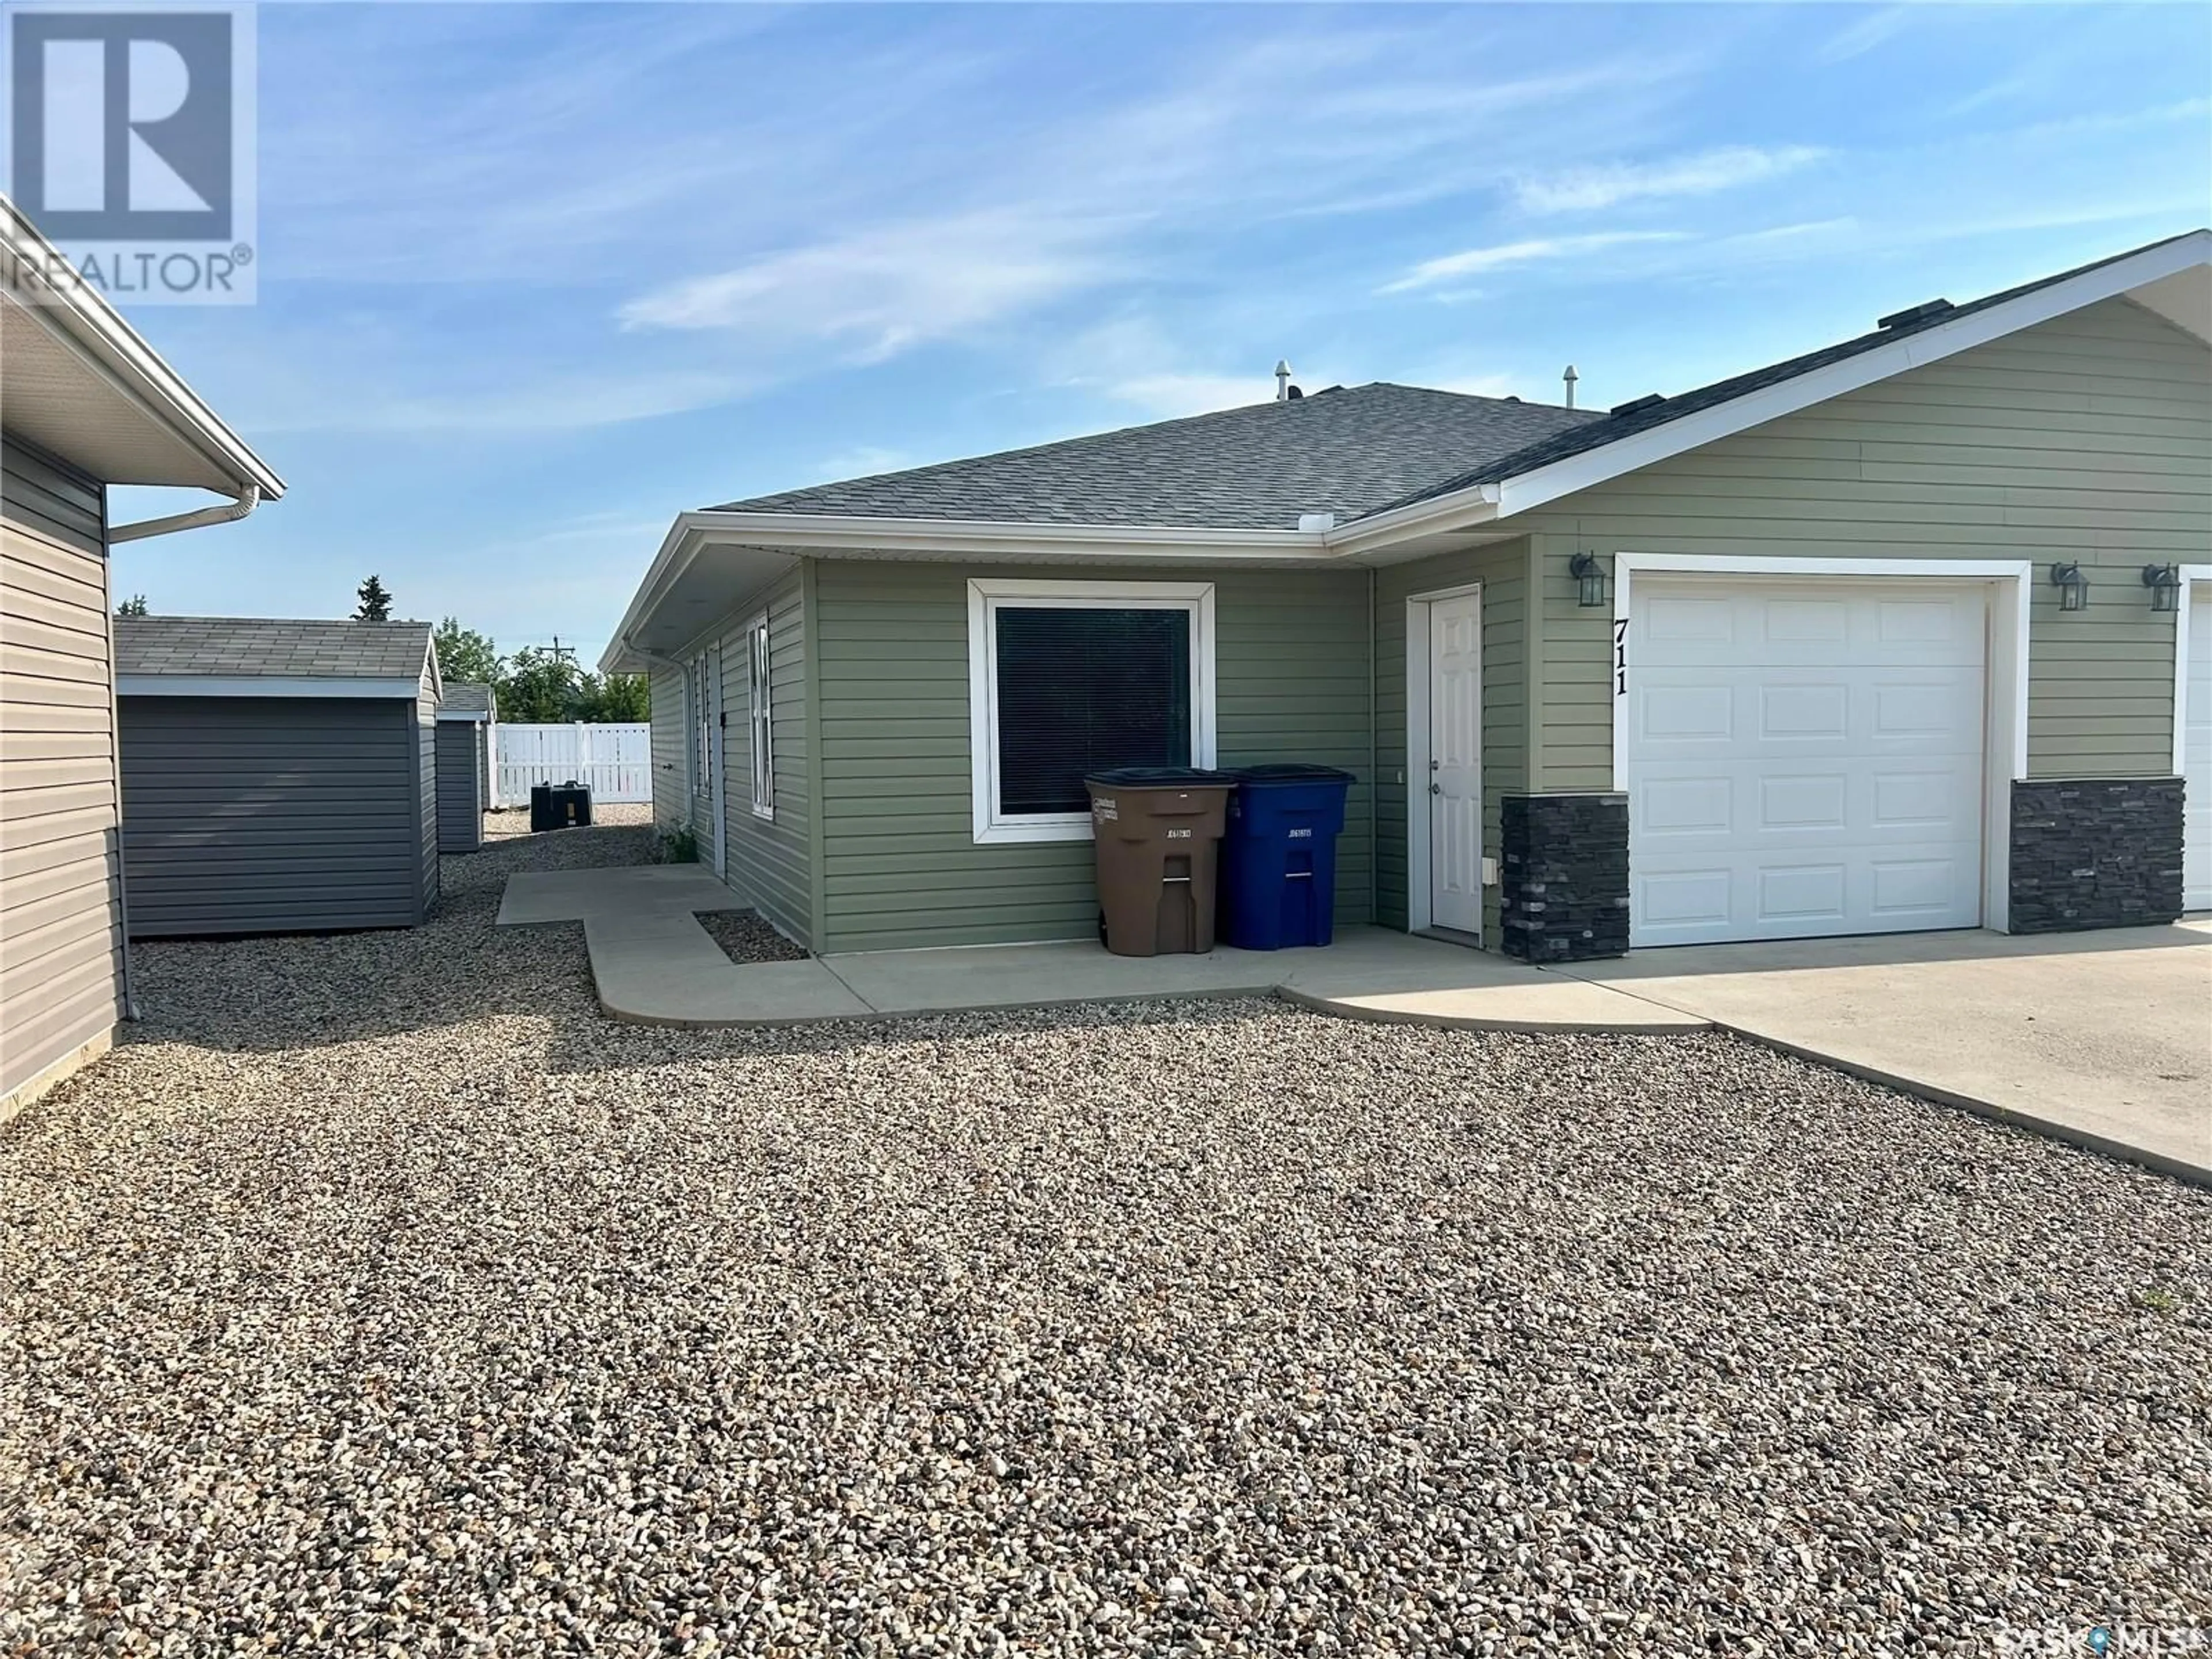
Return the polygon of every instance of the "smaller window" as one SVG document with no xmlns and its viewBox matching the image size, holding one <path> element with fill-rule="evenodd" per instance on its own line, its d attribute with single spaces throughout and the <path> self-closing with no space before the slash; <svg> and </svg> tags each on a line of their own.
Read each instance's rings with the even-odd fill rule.
<svg viewBox="0 0 2212 1659">
<path fill-rule="evenodd" d="M 770 633 L 766 614 L 755 618 L 748 631 L 749 731 L 752 778 L 752 810 L 759 817 L 774 818 L 774 765 L 772 746 L 771 673 Z"/>
<path fill-rule="evenodd" d="M 714 788 L 713 767 L 714 721 L 709 657 L 702 653 L 687 667 L 687 693 L 692 716 L 690 742 L 692 752 L 691 777 L 694 794 L 702 798 L 711 797 Z"/>
</svg>

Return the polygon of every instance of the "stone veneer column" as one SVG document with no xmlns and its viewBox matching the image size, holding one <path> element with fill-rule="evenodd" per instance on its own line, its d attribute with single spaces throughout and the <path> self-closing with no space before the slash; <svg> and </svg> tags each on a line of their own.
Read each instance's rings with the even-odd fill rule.
<svg viewBox="0 0 2212 1659">
<path fill-rule="evenodd" d="M 2009 931 L 2017 934 L 2168 923 L 2181 915 L 2183 890 L 2184 784 L 2179 777 L 2126 780 L 2015 781 L 2012 785 L 2008 876 Z"/>
<path fill-rule="evenodd" d="M 1629 945 L 1628 811 L 1625 793 L 1509 795 L 1502 799 L 1501 940 L 1504 954 L 1531 962 L 1568 962 L 1622 956 Z"/>
</svg>

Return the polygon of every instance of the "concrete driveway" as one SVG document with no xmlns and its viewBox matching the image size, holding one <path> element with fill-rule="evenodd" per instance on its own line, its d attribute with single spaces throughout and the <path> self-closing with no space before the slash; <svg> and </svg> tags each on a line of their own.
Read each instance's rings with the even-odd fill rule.
<svg viewBox="0 0 2212 1659">
<path fill-rule="evenodd" d="M 2212 1182 L 2212 922 L 2196 921 L 2172 927 L 2023 938 L 1978 931 L 1644 951 L 1620 961 L 1553 969 L 1692 1014 L 1871 1079 L 2024 1124 L 2185 1176 Z"/>
</svg>

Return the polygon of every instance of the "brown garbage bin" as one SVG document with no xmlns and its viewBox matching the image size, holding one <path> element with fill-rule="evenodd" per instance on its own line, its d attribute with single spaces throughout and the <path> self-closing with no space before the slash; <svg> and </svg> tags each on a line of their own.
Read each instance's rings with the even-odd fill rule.
<svg viewBox="0 0 2212 1659">
<path fill-rule="evenodd" d="M 1133 957 L 1207 952 L 1214 946 L 1218 858 L 1233 779 L 1224 774 L 1189 768 L 1135 767 L 1088 775 L 1085 781 L 1091 794 L 1097 878 L 1106 947 L 1114 954 Z"/>
</svg>

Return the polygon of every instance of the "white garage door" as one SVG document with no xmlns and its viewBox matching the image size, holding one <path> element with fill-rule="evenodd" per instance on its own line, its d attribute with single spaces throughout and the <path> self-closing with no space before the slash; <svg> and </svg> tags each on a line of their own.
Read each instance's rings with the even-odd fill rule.
<svg viewBox="0 0 2212 1659">
<path fill-rule="evenodd" d="M 2189 617 L 2187 678 L 2185 688 L 2184 762 L 2185 830 L 2185 908 L 2212 910 L 2212 592 L 2193 599 Z"/>
<path fill-rule="evenodd" d="M 1972 927 L 1980 922 L 1986 600 L 1979 586 L 1905 583 L 1638 578 L 1633 589 L 1626 665 L 1632 944 L 1650 945 Z"/>
</svg>

